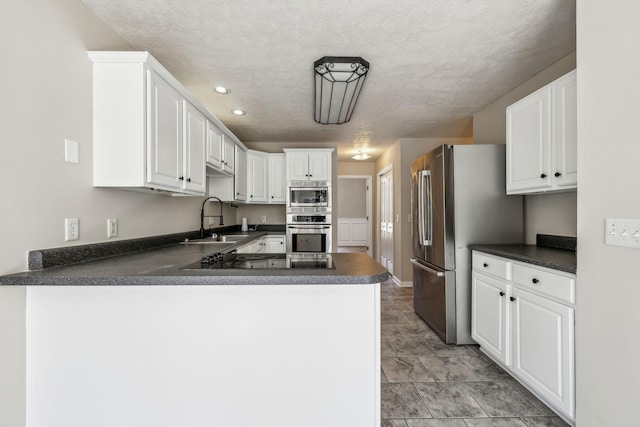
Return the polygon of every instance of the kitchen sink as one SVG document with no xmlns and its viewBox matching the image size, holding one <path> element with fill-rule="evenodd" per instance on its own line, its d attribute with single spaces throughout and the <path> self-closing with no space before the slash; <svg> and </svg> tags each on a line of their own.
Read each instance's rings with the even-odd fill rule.
<svg viewBox="0 0 640 427">
<path fill-rule="evenodd" d="M 221 235 L 215 238 L 191 239 L 186 239 L 180 244 L 195 244 L 218 245 L 228 245 L 237 243 L 242 240 L 249 237 L 249 235 L 229 234 L 231 235 Z"/>
<path fill-rule="evenodd" d="M 186 240 L 179 243 L 182 244 L 195 244 L 216 245 L 229 245 L 237 243 L 240 240 L 227 240 L 221 241 L 214 239 L 208 238 L 204 238 L 206 239 L 184 239 Z"/>
</svg>

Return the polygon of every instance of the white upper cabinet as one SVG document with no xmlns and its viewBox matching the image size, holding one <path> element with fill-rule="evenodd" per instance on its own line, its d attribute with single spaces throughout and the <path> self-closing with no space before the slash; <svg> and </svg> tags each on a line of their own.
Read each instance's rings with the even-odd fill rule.
<svg viewBox="0 0 640 427">
<path fill-rule="evenodd" d="M 248 149 L 247 156 L 247 203 L 258 203 L 281 204 L 285 204 L 285 192 L 286 188 L 285 179 L 285 154 L 267 153 Z"/>
<path fill-rule="evenodd" d="M 302 181 L 306 180 L 323 181 L 331 181 L 331 175 L 332 153 L 333 149 L 285 149 L 286 159 L 286 181 Z"/>
<path fill-rule="evenodd" d="M 185 100 L 184 105 L 184 113 L 185 117 L 184 122 L 183 167 L 183 176 L 180 177 L 182 182 L 182 187 L 185 191 L 197 194 L 204 194 L 206 190 L 206 174 L 205 169 L 206 135 L 207 121 L 205 117 L 199 110 Z"/>
<path fill-rule="evenodd" d="M 233 181 L 235 190 L 234 195 L 231 200 L 240 201 L 246 201 L 247 199 L 248 186 L 247 177 L 247 152 L 238 146 L 236 144 L 235 149 L 235 153 L 234 168 L 235 172 Z"/>
<path fill-rule="evenodd" d="M 180 178 L 184 179 L 183 168 L 183 137 L 182 133 L 183 125 L 183 96 L 163 79 L 151 70 L 147 70 L 148 96 L 147 121 L 148 132 L 147 141 L 147 183 L 165 189 L 182 189 L 182 184 Z M 127 152 L 119 152 L 123 157 Z M 117 171 L 117 163 L 112 167 Z"/>
<path fill-rule="evenodd" d="M 576 74 L 575 70 L 562 77 L 508 107 L 506 112 L 507 168 L 507 194 L 522 194 L 575 189 L 577 185 L 577 127 Z"/>
<path fill-rule="evenodd" d="M 235 144 L 230 140 L 225 135 L 215 124 L 209 122 L 207 126 L 207 148 L 206 163 L 209 175 L 233 175 L 235 168 Z"/>
<path fill-rule="evenodd" d="M 247 191 L 248 195 L 247 202 L 263 203 L 267 203 L 267 189 L 268 183 L 267 176 L 267 155 L 264 153 L 252 150 L 248 150 L 247 155 Z"/>
<path fill-rule="evenodd" d="M 286 201 L 286 165 L 285 154 L 268 154 L 268 202 L 271 203 L 284 204 Z"/>
<path fill-rule="evenodd" d="M 222 150 L 223 154 L 222 159 L 222 170 L 232 175 L 235 171 L 235 144 L 223 135 L 223 139 Z"/>
<path fill-rule="evenodd" d="M 206 166 L 218 171 L 222 171 L 223 161 L 223 148 L 222 150 L 224 134 L 220 129 L 211 122 L 207 122 L 207 145 Z"/>
<path fill-rule="evenodd" d="M 93 63 L 93 185 L 99 187 L 113 187 L 127 189 L 166 192 L 173 194 L 205 195 L 205 163 L 210 163 L 232 175 L 234 168 L 233 153 L 235 144 L 231 133 L 178 82 L 165 68 L 146 52 L 88 52 Z M 230 147 L 225 148 L 224 144 L 227 139 Z"/>
<path fill-rule="evenodd" d="M 554 152 L 552 156 L 553 164 L 554 181 L 558 189 L 572 189 L 577 187 L 577 87 L 576 72 L 574 71 L 557 80 L 554 85 L 554 110 L 557 118 L 556 125 L 554 129 Z"/>
</svg>

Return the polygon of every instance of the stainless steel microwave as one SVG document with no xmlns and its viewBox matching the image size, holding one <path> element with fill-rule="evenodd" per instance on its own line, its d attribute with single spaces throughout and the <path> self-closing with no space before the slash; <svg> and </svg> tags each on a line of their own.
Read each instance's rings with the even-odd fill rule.
<svg viewBox="0 0 640 427">
<path fill-rule="evenodd" d="M 331 186 L 329 182 L 323 181 L 291 181 L 287 187 L 287 207 L 291 208 L 308 207 L 314 207 L 331 208 Z"/>
</svg>

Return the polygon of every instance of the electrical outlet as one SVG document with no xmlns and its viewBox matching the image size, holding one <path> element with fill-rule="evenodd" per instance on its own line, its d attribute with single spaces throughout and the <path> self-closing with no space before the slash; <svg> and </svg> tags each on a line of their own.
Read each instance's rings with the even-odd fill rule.
<svg viewBox="0 0 640 427">
<path fill-rule="evenodd" d="M 605 244 L 609 245 L 636 248 L 640 248 L 640 219 L 626 219 L 606 218 L 605 225 Z"/>
<path fill-rule="evenodd" d="M 261 218 L 261 222 L 262 224 L 266 224 L 267 220 L 267 216 L 266 215 L 262 215 Z"/>
<path fill-rule="evenodd" d="M 79 240 L 79 218 L 65 218 L 65 241 Z"/>
<path fill-rule="evenodd" d="M 65 162 L 72 163 L 79 163 L 78 142 L 69 139 L 65 139 Z"/>
<path fill-rule="evenodd" d="M 118 233 L 118 221 L 119 220 L 111 218 L 107 219 L 107 237 L 109 238 L 116 237 Z"/>
</svg>

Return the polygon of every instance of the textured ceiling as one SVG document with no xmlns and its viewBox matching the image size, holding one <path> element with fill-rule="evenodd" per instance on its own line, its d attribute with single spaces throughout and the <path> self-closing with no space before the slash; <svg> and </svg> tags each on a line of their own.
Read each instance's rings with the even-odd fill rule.
<svg viewBox="0 0 640 427">
<path fill-rule="evenodd" d="M 256 142 L 311 142 L 338 145 L 339 160 L 348 160 L 357 147 L 362 146 L 375 157 L 400 138 L 472 136 L 472 114 L 575 49 L 575 0 L 270 0 L 82 0 L 86 5 L 137 50 L 148 50 L 249 147 Z M 319 125 L 313 121 L 313 62 L 323 56 L 361 56 L 372 65 L 351 121 L 341 125 Z M 214 85 L 228 86 L 232 92 L 226 96 L 211 91 Z M 233 116 L 230 111 L 237 107 L 248 111 L 244 117 Z"/>
</svg>

